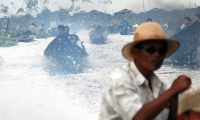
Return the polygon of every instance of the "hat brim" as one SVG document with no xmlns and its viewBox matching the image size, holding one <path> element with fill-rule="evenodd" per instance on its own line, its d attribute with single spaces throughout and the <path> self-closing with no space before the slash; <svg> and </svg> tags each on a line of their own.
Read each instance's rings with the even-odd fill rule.
<svg viewBox="0 0 200 120">
<path fill-rule="evenodd" d="M 122 54 L 124 57 L 126 59 L 130 61 L 134 60 L 133 59 L 132 48 L 136 46 L 138 44 L 142 42 L 151 41 L 155 41 L 155 39 L 143 39 L 145 40 L 136 41 L 126 44 L 122 49 Z M 180 44 L 179 42 L 171 39 L 156 39 L 156 41 L 161 41 L 166 42 L 168 46 L 167 49 L 168 50 L 165 56 L 165 58 L 169 57 L 170 56 L 179 48 Z"/>
</svg>

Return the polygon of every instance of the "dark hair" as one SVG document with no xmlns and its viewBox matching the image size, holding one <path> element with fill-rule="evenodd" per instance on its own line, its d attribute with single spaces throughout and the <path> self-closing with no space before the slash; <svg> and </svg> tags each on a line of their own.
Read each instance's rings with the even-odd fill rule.
<svg viewBox="0 0 200 120">
<path fill-rule="evenodd" d="M 184 19 L 189 20 L 187 21 L 191 22 L 191 18 L 189 17 L 185 17 Z"/>
<path fill-rule="evenodd" d="M 153 21 L 151 20 L 153 19 L 149 18 L 145 21 L 149 22 L 147 21 Z"/>
<path fill-rule="evenodd" d="M 57 29 L 61 29 L 64 30 L 65 28 L 65 26 L 63 25 L 59 25 L 58 24 Z"/>
<path fill-rule="evenodd" d="M 193 15 L 196 16 L 200 19 L 200 15 L 198 14 Z"/>
</svg>

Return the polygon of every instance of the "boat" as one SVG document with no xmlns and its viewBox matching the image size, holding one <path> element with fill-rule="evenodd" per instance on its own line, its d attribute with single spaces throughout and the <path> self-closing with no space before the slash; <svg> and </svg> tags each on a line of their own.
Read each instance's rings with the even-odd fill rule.
<svg viewBox="0 0 200 120">
<path fill-rule="evenodd" d="M 122 35 L 133 35 L 135 31 L 135 29 L 131 28 L 132 29 L 127 29 L 127 30 L 122 28 L 119 30 L 121 36 Z"/>
<path fill-rule="evenodd" d="M 174 34 L 168 37 L 168 38 L 176 40 L 180 42 L 180 46 L 178 50 L 170 57 L 170 62 L 177 64 L 183 65 L 199 63 L 200 62 L 197 58 L 200 39 L 200 22 L 198 21 L 191 23 L 190 25 L 180 30 Z"/>
<path fill-rule="evenodd" d="M 26 31 L 28 32 L 24 32 L 24 33 L 11 36 L 10 35 L 11 40 L 18 42 L 29 42 L 33 41 L 36 37 L 36 35 L 32 35 L 30 31 Z"/>
<path fill-rule="evenodd" d="M 87 57 L 88 55 L 84 47 L 81 46 L 81 47 L 77 45 L 77 43 L 71 41 L 65 36 L 59 36 L 52 40 L 46 48 L 44 52 L 44 55 L 48 60 L 50 64 L 48 64 L 48 71 L 51 72 L 61 74 L 59 73 L 64 74 L 72 73 L 74 74 L 82 72 L 84 69 L 87 61 Z"/>
<path fill-rule="evenodd" d="M 103 27 L 99 25 L 97 25 L 97 26 L 90 29 L 89 34 L 90 39 L 91 43 L 96 44 L 102 44 L 106 43 L 108 35 L 109 35 L 109 32 L 107 31 L 108 30 Z"/>
<path fill-rule="evenodd" d="M 10 39 L 18 42 L 30 42 L 34 40 L 35 36 L 31 36 L 23 37 L 25 36 L 21 36 L 17 37 L 14 37 Z"/>
</svg>

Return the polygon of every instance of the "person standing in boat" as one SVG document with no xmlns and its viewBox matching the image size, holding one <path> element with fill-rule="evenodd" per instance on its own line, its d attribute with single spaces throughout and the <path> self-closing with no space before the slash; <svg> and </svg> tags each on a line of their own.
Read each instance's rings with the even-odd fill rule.
<svg viewBox="0 0 200 120">
<path fill-rule="evenodd" d="M 39 28 L 39 29 L 42 33 L 44 30 L 44 24 L 42 24 Z"/>
<path fill-rule="evenodd" d="M 127 33 L 129 30 L 129 21 L 128 23 L 127 18 L 125 18 L 122 23 L 122 29 Z"/>
<path fill-rule="evenodd" d="M 127 65 L 118 69 L 112 74 L 111 73 L 110 79 L 106 82 L 103 90 L 99 120 L 176 120 L 177 114 L 177 110 L 178 94 L 187 89 L 191 86 L 191 79 L 185 75 L 181 75 L 176 79 L 174 81 L 171 86 L 167 89 L 166 83 L 160 79 L 155 73 L 162 65 L 164 59 L 172 55 L 179 47 L 180 43 L 177 41 L 166 38 L 163 28 L 157 23 L 153 22 L 145 22 L 137 28 L 136 33 L 135 31 L 133 42 L 126 44 L 122 49 L 122 54 L 125 59 L 129 61 Z"/>
<path fill-rule="evenodd" d="M 182 24 L 179 30 L 181 30 L 186 27 L 191 23 L 191 18 L 189 17 L 185 17 L 183 22 L 183 26 Z"/>
<path fill-rule="evenodd" d="M 55 58 L 63 52 L 64 51 L 60 49 L 66 48 L 64 47 L 63 46 L 65 42 L 65 41 L 69 41 L 70 43 L 70 40 L 67 40 L 67 36 L 66 38 L 65 34 L 64 30 L 65 32 L 65 27 L 62 25 L 58 25 L 57 28 L 57 34 L 58 34 L 56 38 L 52 40 L 52 43 L 51 41 L 45 50 L 44 54 L 49 58 Z"/>
<path fill-rule="evenodd" d="M 36 35 L 38 33 L 35 23 L 32 23 L 30 27 L 30 30 L 32 35 Z"/>
<path fill-rule="evenodd" d="M 57 22 L 54 20 L 52 20 L 50 24 L 50 27 L 49 32 L 54 36 L 58 35 L 57 34 L 56 30 L 57 31 L 56 29 L 58 28 L 56 28 L 57 26 Z"/>
</svg>

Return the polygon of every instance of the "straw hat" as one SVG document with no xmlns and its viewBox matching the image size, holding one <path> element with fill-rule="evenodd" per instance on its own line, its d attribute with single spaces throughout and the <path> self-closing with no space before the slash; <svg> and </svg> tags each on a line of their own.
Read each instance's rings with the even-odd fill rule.
<svg viewBox="0 0 200 120">
<path fill-rule="evenodd" d="M 183 113 L 191 110 L 197 112 L 199 112 L 200 114 L 200 101 L 199 103 L 200 99 L 200 87 L 193 87 L 187 90 L 188 91 L 183 92 L 180 98 L 178 106 L 178 114 L 182 114 Z"/>
<path fill-rule="evenodd" d="M 133 56 L 131 52 L 132 48 L 136 46 L 137 44 L 142 42 L 147 41 L 157 40 L 166 42 L 168 46 L 168 50 L 165 56 L 165 58 L 166 58 L 173 54 L 179 47 L 180 43 L 177 41 L 170 39 L 166 38 L 163 28 L 157 23 L 153 22 L 148 22 L 144 23 L 137 28 L 135 33 L 134 36 L 133 42 L 126 44 L 122 49 L 122 55 L 123 55 L 125 59 L 132 61 L 133 60 Z"/>
</svg>

